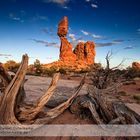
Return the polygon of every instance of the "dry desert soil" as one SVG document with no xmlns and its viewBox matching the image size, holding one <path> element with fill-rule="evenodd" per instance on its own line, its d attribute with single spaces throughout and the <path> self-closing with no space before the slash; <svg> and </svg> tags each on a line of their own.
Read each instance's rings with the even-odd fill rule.
<svg viewBox="0 0 140 140">
<path fill-rule="evenodd" d="M 61 77 L 58 83 L 57 88 L 53 96 L 50 100 L 47 105 L 51 107 L 55 106 L 63 102 L 69 98 L 72 95 L 75 88 L 79 84 L 81 77 L 73 77 L 69 78 L 65 77 Z M 140 113 L 140 79 L 136 78 L 133 83 L 131 83 L 124 85 L 119 89 L 119 93 L 116 95 L 114 96 L 120 100 L 131 106 L 131 108 L 139 113 Z M 34 102 L 45 92 L 49 85 L 51 81 L 51 78 L 47 77 L 30 76 L 26 76 L 27 82 L 25 83 L 26 97 L 26 102 Z M 71 114 L 69 110 L 66 110 L 65 112 L 58 117 L 54 119 L 51 123 L 52 124 L 94 124 L 93 120 L 82 118 L 73 114 Z M 49 140 L 47 139 L 56 140 L 102 140 L 102 138 L 100 137 L 33 137 L 35 138 L 29 137 L 8 137 L 2 138 L 1 136 L 0 140 L 28 140 L 32 139 L 37 140 Z M 87 93 L 87 89 L 86 91 L 89 81 L 90 80 L 86 80 L 86 82 L 79 94 L 85 94 Z"/>
</svg>

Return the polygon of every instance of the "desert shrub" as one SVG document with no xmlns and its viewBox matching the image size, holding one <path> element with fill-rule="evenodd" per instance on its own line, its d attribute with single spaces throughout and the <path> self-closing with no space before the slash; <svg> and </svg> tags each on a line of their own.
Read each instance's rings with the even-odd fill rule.
<svg viewBox="0 0 140 140">
<path fill-rule="evenodd" d="M 102 64 L 100 63 L 96 63 L 92 66 L 93 67 L 91 68 L 96 70 L 97 69 L 101 69 L 102 68 Z"/>
<path fill-rule="evenodd" d="M 33 66 L 35 71 L 35 75 L 40 76 L 41 75 L 43 71 L 40 61 L 37 59 L 36 59 Z"/>
<path fill-rule="evenodd" d="M 20 63 L 16 63 L 15 61 L 11 60 L 7 61 L 4 65 L 4 67 L 7 71 L 11 71 L 15 73 L 16 73 L 20 65 Z"/>
<path fill-rule="evenodd" d="M 55 74 L 54 73 L 58 72 L 56 68 L 55 67 L 51 67 L 51 68 L 44 69 L 43 71 L 43 75 L 46 75 L 51 77 Z"/>
<path fill-rule="evenodd" d="M 67 73 L 66 70 L 67 69 L 61 68 L 60 67 L 59 72 L 62 74 L 66 74 Z"/>
<path fill-rule="evenodd" d="M 82 70 L 75 72 L 78 74 L 83 74 L 89 72 L 89 69 L 80 69 Z"/>
<path fill-rule="evenodd" d="M 126 78 L 132 79 L 138 77 L 140 77 L 140 70 L 137 70 L 130 67 L 129 66 L 126 70 L 127 72 L 125 76 L 126 76 Z"/>
<path fill-rule="evenodd" d="M 33 64 L 28 66 L 27 75 L 35 75 L 35 69 Z"/>
<path fill-rule="evenodd" d="M 140 95 L 134 95 L 133 98 L 138 101 L 140 101 Z"/>
</svg>

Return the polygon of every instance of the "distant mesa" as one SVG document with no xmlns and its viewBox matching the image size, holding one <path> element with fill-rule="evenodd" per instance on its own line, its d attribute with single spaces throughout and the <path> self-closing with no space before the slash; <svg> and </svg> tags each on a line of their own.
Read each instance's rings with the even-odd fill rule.
<svg viewBox="0 0 140 140">
<path fill-rule="evenodd" d="M 132 64 L 132 68 L 138 70 L 140 70 L 140 63 L 136 62 L 133 62 Z"/>
<path fill-rule="evenodd" d="M 62 20 L 59 22 L 58 27 L 57 35 L 59 36 L 61 43 L 60 47 L 60 51 L 59 60 L 55 62 L 49 64 L 45 64 L 44 67 L 46 68 L 55 67 L 53 66 L 60 68 L 65 68 L 72 69 L 78 71 L 82 69 L 86 69 L 91 67 L 95 62 L 95 57 L 96 53 L 95 48 L 95 43 L 90 41 L 85 42 L 87 43 L 81 42 L 79 42 L 76 46 L 74 50 L 72 45 L 68 40 L 66 36 L 67 36 L 68 30 L 68 17 L 66 16 L 64 16 Z"/>
</svg>

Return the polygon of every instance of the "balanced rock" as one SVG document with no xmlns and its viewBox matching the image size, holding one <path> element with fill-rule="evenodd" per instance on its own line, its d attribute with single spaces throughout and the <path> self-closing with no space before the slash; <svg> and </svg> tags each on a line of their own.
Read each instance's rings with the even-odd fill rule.
<svg viewBox="0 0 140 140">
<path fill-rule="evenodd" d="M 49 68 L 54 67 L 58 69 L 63 68 L 74 71 L 79 71 L 84 69 L 86 70 L 90 68 L 90 66 L 94 64 L 95 62 L 95 54 L 96 56 L 95 49 L 95 43 L 89 41 L 85 43 L 83 42 L 78 43 L 73 52 L 73 47 L 71 43 L 68 40 L 66 36 L 67 36 L 68 30 L 68 17 L 64 16 L 62 20 L 59 22 L 58 27 L 57 35 L 59 36 L 61 43 L 60 48 L 59 61 L 54 62 L 49 64 L 44 65 L 43 67 L 45 68 Z"/>
<path fill-rule="evenodd" d="M 136 62 L 133 62 L 132 64 L 132 68 L 138 70 L 140 70 L 140 63 Z"/>
<path fill-rule="evenodd" d="M 68 17 L 64 16 L 63 18 L 58 25 L 58 32 L 57 33 L 59 37 L 66 37 L 66 36 L 68 32 Z"/>
<path fill-rule="evenodd" d="M 68 42 L 67 38 L 63 37 L 60 37 L 61 43 L 60 49 L 60 53 L 59 57 L 61 61 L 65 61 L 68 62 L 66 61 L 75 62 L 76 60 L 76 55 L 73 53 L 72 48 L 72 44 L 71 46 L 70 42 Z"/>
<path fill-rule="evenodd" d="M 69 44 L 71 43 L 67 40 L 66 36 L 68 32 L 68 19 L 65 15 L 58 25 L 58 33 L 57 33 L 60 38 L 61 42 L 60 51 L 60 55 L 59 57 L 61 61 L 70 62 L 68 61 L 72 62 L 75 62 L 76 60 L 76 55 L 73 53 L 72 48 L 72 44 Z"/>
</svg>

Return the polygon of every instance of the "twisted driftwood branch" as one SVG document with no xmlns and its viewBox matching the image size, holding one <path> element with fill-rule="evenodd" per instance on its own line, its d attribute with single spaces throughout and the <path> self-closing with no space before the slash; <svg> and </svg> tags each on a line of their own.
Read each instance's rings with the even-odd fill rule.
<svg viewBox="0 0 140 140">
<path fill-rule="evenodd" d="M 26 73 L 28 66 L 28 57 L 27 55 L 23 55 L 21 64 L 16 74 L 12 80 L 8 83 L 8 81 L 5 77 L 4 74 L 0 74 L 4 76 L 2 78 L 7 81 L 7 86 L 2 94 L 0 102 L 0 113 L 1 115 L 0 120 L 0 124 L 19 124 L 17 125 L 26 124 L 44 124 L 49 123 L 52 119 L 56 117 L 65 111 L 72 103 L 75 97 L 77 97 L 78 94 L 83 85 L 84 85 L 85 77 L 82 79 L 80 84 L 76 89 L 73 95 L 65 102 L 54 108 L 49 110 L 48 112 L 44 112 L 43 109 L 46 104 L 49 100 L 53 94 L 55 89 L 56 89 L 57 83 L 59 79 L 60 75 L 59 73 L 56 73 L 53 77 L 50 85 L 48 89 L 44 94 L 42 97 L 40 97 L 34 105 L 28 106 L 24 104 L 21 101 L 21 95 L 25 92 L 23 86 L 24 88 L 25 78 Z M 44 113 L 43 118 L 40 115 L 40 113 Z M 5 71 L 4 71 L 5 73 L 7 72 Z"/>
</svg>

